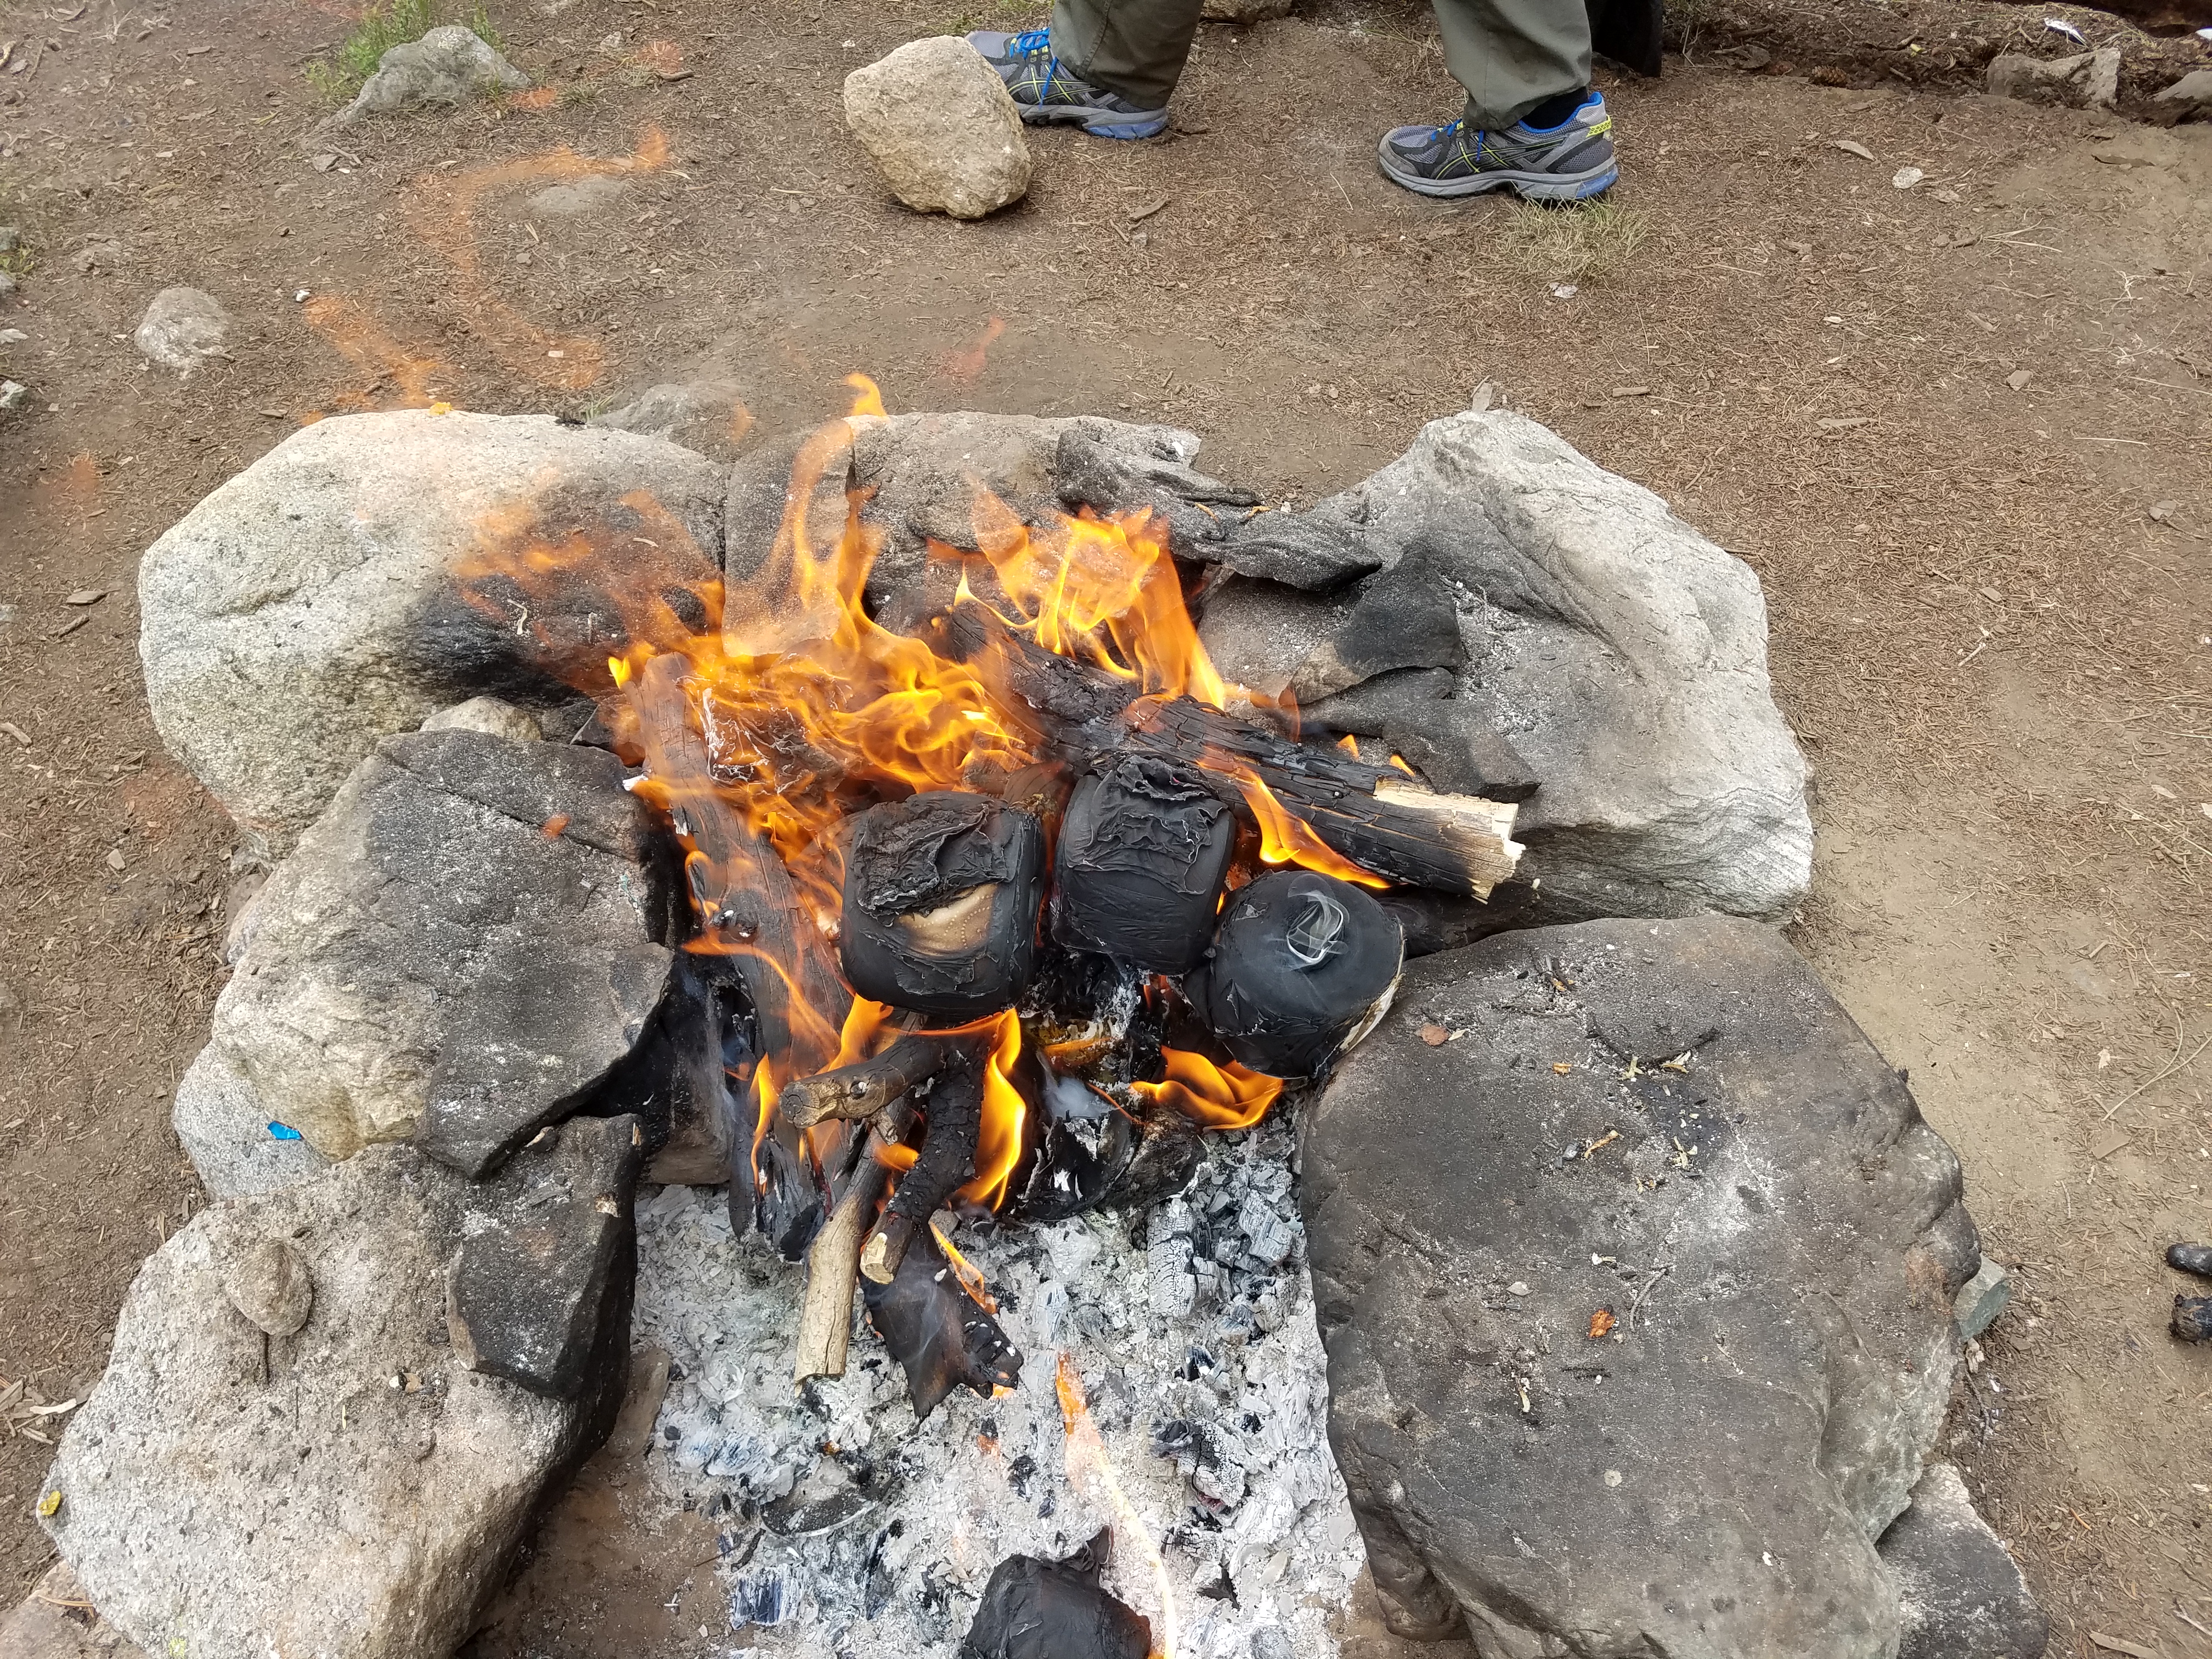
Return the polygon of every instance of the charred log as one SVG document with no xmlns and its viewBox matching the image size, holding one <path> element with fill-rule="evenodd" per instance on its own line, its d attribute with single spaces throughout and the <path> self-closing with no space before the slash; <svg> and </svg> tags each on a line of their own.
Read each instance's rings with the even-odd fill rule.
<svg viewBox="0 0 2212 1659">
<path fill-rule="evenodd" d="M 1056 848 L 1052 913 L 1054 935 L 1064 943 L 1121 958 L 1144 969 L 1179 975 L 1203 960 L 1235 843 L 1235 817 L 1193 769 L 1156 759 L 1131 756 L 1115 761 L 1079 783 L 1068 805 Z"/>
<path fill-rule="evenodd" d="M 1367 893 L 1348 884 L 1304 870 L 1265 874 L 1237 892 L 1224 916 L 1211 960 L 1188 982 L 1191 1000 L 1228 1052 L 1243 1066 L 1267 1075 L 1296 1079 L 1321 1076 L 1337 1056 L 1366 1034 L 1386 1010 L 1403 963 L 1403 939 L 1398 925 Z"/>
<path fill-rule="evenodd" d="M 1021 1359 L 992 1316 L 966 1295 L 933 1234 L 924 1225 L 890 1284 L 863 1281 L 867 1314 L 891 1358 L 905 1369 L 916 1419 L 926 1419 L 955 1387 L 963 1385 L 987 1399 L 997 1387 L 1013 1387 L 1018 1381 Z"/>
<path fill-rule="evenodd" d="M 988 796 L 957 792 L 931 792 L 869 809 L 854 818 L 847 864 L 841 951 L 848 980 L 859 994 L 896 1006 L 952 1018 L 969 1018 L 1003 1010 L 1025 988 L 1034 968 L 1044 872 L 1043 834 L 1037 819 Z"/>
<path fill-rule="evenodd" d="M 899 1181 L 896 1190 L 860 1257 L 862 1275 L 876 1284 L 891 1284 L 916 1238 L 926 1232 L 932 1217 L 973 1175 L 981 1129 L 988 1050 L 985 1042 L 955 1039 L 927 1099 L 925 1133 L 915 1163 Z"/>
<path fill-rule="evenodd" d="M 1109 1557 L 1111 1534 L 1103 1529 L 1075 1554 L 1057 1562 L 1024 1555 L 1009 1557 L 996 1566 L 960 1650 L 960 1659 L 1143 1659 L 1152 1650 L 1150 1622 L 1103 1589 L 1101 1581 Z"/>
<path fill-rule="evenodd" d="M 852 1325 L 852 1304 L 863 1246 L 892 1175 L 881 1157 L 889 1146 L 902 1141 L 911 1121 L 911 1107 L 903 1097 L 896 1097 L 883 1106 L 881 1127 L 867 1140 L 866 1148 L 808 1254 L 808 1275 L 799 1316 L 793 1378 L 801 1384 L 813 1376 L 844 1375 Z"/>
<path fill-rule="evenodd" d="M 1256 822 L 1247 789 L 1255 781 L 1329 848 L 1353 864 L 1391 882 L 1483 897 L 1513 873 L 1521 848 L 1509 838 L 1516 808 L 1482 797 L 1435 793 L 1395 767 L 1370 764 L 1331 747 L 1313 746 L 1186 698 L 1132 697 L 1127 682 L 1056 654 L 1012 633 L 974 606 L 941 613 L 927 625 L 934 649 L 963 661 L 987 659 L 1008 691 L 1006 711 L 1044 749 L 1094 769 L 1126 757 L 1149 758 L 1194 769 L 1212 793 L 1248 823 Z"/>
<path fill-rule="evenodd" d="M 898 1097 L 934 1075 L 947 1064 L 959 1040 L 911 1032 L 868 1060 L 794 1081 L 784 1088 L 779 1101 L 779 1114 L 796 1127 L 807 1128 L 828 1120 L 864 1120 L 872 1117 Z"/>
</svg>

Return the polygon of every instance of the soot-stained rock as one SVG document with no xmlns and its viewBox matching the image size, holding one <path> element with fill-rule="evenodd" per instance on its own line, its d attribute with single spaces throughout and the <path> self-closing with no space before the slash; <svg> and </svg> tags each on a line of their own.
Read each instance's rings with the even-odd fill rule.
<svg viewBox="0 0 2212 1659">
<path fill-rule="evenodd" d="M 1074 1554 L 1057 1561 L 1024 1555 L 1007 1557 L 995 1567 L 960 1650 L 960 1659 L 1141 1659 L 1152 1650 L 1150 1622 L 1107 1591 L 1100 1582 L 1110 1547 L 1111 1533 L 1103 1530 Z"/>
<path fill-rule="evenodd" d="M 1880 1554 L 1897 1585 L 1903 1618 L 1899 1659 L 2041 1659 L 2048 1643 L 2049 1626 L 2010 1553 L 1977 1510 L 1957 1469 L 1947 1462 L 1930 1464 L 1911 1493 L 1911 1506 L 1881 1538 Z"/>
<path fill-rule="evenodd" d="M 1656 495 L 1596 466 L 1547 429 L 1519 415 L 1494 410 L 1459 414 L 1424 427 L 1409 452 L 1358 485 L 1296 517 L 1312 534 L 1337 536 L 1385 570 L 1419 558 L 1444 579 L 1468 651 L 1454 732 L 1480 724 L 1503 735 L 1540 783 L 1516 821 L 1522 878 L 1540 882 L 1545 919 L 1564 922 L 1607 915 L 1688 915 L 1709 909 L 1778 920 L 1802 898 L 1809 879 L 1812 842 L 1803 757 L 1771 698 L 1763 596 L 1752 570 L 1675 518 Z M 1330 592 L 1304 613 L 1278 603 L 1264 659 L 1248 664 L 1232 629 L 1213 619 L 1238 614 L 1237 577 L 1211 592 L 1203 635 L 1224 676 L 1265 690 L 1252 676 L 1291 675 L 1334 640 L 1350 591 Z"/>
<path fill-rule="evenodd" d="M 1058 462 L 1063 437 L 1073 432 L 1108 450 L 1163 465 L 1189 461 L 1200 447 L 1196 435 L 1167 427 L 1136 425 L 1092 416 L 1048 418 L 963 412 L 860 416 L 831 423 L 830 439 L 814 453 L 804 493 L 810 546 L 825 554 L 842 534 L 851 491 L 863 523 L 883 538 L 866 588 L 871 611 L 889 628 L 909 628 L 932 608 L 951 603 L 961 573 L 957 565 L 929 559 L 930 542 L 969 554 L 980 549 L 984 528 L 1007 526 L 1004 514 L 977 516 L 979 485 L 1022 522 L 1043 524 L 1066 510 Z M 727 623 L 738 630 L 764 612 L 773 617 L 779 581 L 772 556 L 791 489 L 793 467 L 811 434 L 791 434 L 766 441 L 740 459 L 729 475 Z"/>
<path fill-rule="evenodd" d="M 246 919 L 234 974 L 216 1004 L 213 1041 L 259 1099 L 259 1117 L 295 1128 L 323 1156 L 343 1159 L 367 1144 L 408 1139 L 465 1174 L 482 1175 L 546 1124 L 580 1112 L 643 1111 L 665 1133 L 665 1080 L 634 1060 L 661 1003 L 670 975 L 670 884 L 647 810 L 620 787 L 621 763 L 605 751 L 451 731 L 392 737 L 368 757 L 258 896 Z"/>
<path fill-rule="evenodd" d="M 622 1386 L 602 1373 L 605 1367 L 626 1365 L 632 1289 L 635 1278 L 635 1190 L 644 1155 L 642 1126 L 636 1118 L 578 1119 L 552 1129 L 507 1163 L 483 1192 L 481 1218 L 467 1228 L 448 1279 L 447 1326 L 456 1355 L 471 1370 L 505 1378 L 550 1399 L 572 1400 Z"/>
<path fill-rule="evenodd" d="M 1441 563 L 1422 546 L 1411 546 L 1395 565 L 1365 578 L 1358 585 L 1356 599 L 1341 626 L 1298 665 L 1289 687 L 1302 706 L 1349 690 L 1390 671 L 1403 669 L 1460 669 L 1466 659 L 1456 599 Z"/>
<path fill-rule="evenodd" d="M 1490 700 L 1462 686 L 1457 675 L 1443 668 L 1413 669 L 1382 673 L 1338 695 L 1299 710 L 1305 732 L 1377 739 L 1391 753 L 1407 760 L 1433 787 L 1447 793 L 1469 794 L 1499 801 L 1524 802 L 1537 792 L 1541 781 L 1512 744 L 1497 731 Z"/>
<path fill-rule="evenodd" d="M 1875 1542 L 1904 1509 L 1944 1413 L 1957 1350 L 1950 1304 L 1979 1255 L 1954 1158 L 1888 1066 L 1777 933 L 1747 921 L 1604 921 L 1505 934 L 1409 966 L 1390 1018 L 1342 1064 L 1304 1124 L 1304 1189 L 1319 1320 L 1328 1353 L 1332 1438 L 1377 1579 L 1401 1627 L 1443 1634 L 1465 1623 L 1484 1651 L 1636 1659 L 1652 1653 L 1817 1653 L 1827 1659 L 1885 1659 L 1896 1652 L 1901 1616 Z"/>
<path fill-rule="evenodd" d="M 686 449 L 630 433 L 559 425 L 551 419 L 412 410 L 337 417 L 302 428 L 210 495 L 148 550 L 140 568 L 141 655 L 155 720 L 165 744 L 273 854 L 285 853 L 381 736 L 413 728 L 436 710 L 483 692 L 534 703 L 564 697 L 548 673 L 604 659 L 625 639 L 623 604 L 680 582 L 710 580 L 719 563 L 724 470 Z M 575 580 L 540 576 L 531 591 L 487 577 L 479 609 L 460 598 L 457 580 L 519 557 L 532 544 L 587 549 Z"/>
<path fill-rule="evenodd" d="M 446 1286 L 451 1261 L 474 1229 L 507 1222 L 498 1188 L 472 1184 L 406 1147 L 379 1147 L 269 1196 L 216 1205 L 179 1231 L 143 1266 L 124 1301 L 108 1370 L 64 1435 L 46 1487 L 63 1494 L 46 1527 L 103 1615 L 149 1653 L 206 1659 L 264 1659 L 269 1653 L 343 1652 L 352 1659 L 447 1659 L 504 1579 L 534 1515 L 606 1435 L 620 1404 L 626 1364 L 611 1352 L 603 1390 L 559 1401 L 461 1365 L 446 1336 Z M 216 1236 L 225 1229 L 288 1241 L 314 1283 L 312 1312 L 296 1335 L 268 1336 L 232 1304 Z"/>
</svg>

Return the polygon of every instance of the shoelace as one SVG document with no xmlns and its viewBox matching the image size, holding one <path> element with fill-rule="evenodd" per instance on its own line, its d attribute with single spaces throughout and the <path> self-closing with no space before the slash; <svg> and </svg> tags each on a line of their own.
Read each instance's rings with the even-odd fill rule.
<svg viewBox="0 0 2212 1659">
<path fill-rule="evenodd" d="M 1049 27 L 1024 32 L 1014 36 L 1007 46 L 1010 55 L 1020 57 L 1035 56 L 1049 50 Z"/>
</svg>

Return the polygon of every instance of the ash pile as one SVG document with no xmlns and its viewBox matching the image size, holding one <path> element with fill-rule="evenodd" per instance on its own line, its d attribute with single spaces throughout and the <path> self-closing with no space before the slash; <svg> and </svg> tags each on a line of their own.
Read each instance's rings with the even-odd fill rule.
<svg viewBox="0 0 2212 1659">
<path fill-rule="evenodd" d="M 1772 927 L 1803 896 L 1811 860 L 1803 763 L 1769 695 L 1757 580 L 1644 493 L 1504 410 L 1451 416 L 1364 484 L 1297 513 L 1196 471 L 1191 434 L 1115 422 L 864 412 L 719 465 L 650 434 L 435 410 L 321 422 L 219 489 L 145 556 L 141 653 L 163 740 L 234 816 L 265 882 L 238 921 L 210 1042 L 178 1090 L 175 1127 L 216 1202 L 152 1257 L 125 1302 L 107 1375 L 70 1423 L 39 1507 L 85 1600 L 140 1646 L 243 1658 L 349 1636 L 360 1659 L 442 1659 L 472 1631 L 545 1504 L 614 1430 L 635 1335 L 672 1356 L 658 1419 L 616 1442 L 662 1497 L 714 1515 L 734 1642 L 788 1653 L 1331 1656 L 1355 1579 L 1406 1637 L 1466 1636 L 1482 1652 L 1967 1652 L 1925 1610 L 1960 1607 L 2023 1651 L 2032 1613 L 1931 1455 L 1960 1344 L 1950 1300 L 1983 1265 L 1949 1148 Z"/>
</svg>

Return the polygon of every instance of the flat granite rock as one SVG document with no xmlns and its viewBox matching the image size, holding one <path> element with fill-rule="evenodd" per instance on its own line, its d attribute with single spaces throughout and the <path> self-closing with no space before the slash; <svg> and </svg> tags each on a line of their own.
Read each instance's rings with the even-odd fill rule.
<svg viewBox="0 0 2212 1659">
<path fill-rule="evenodd" d="M 648 810 L 621 787 L 622 765 L 608 752 L 448 729 L 388 738 L 369 756 L 260 893 L 246 919 L 234 975 L 216 1003 L 212 1041 L 260 1104 L 229 1121 L 281 1121 L 327 1158 L 346 1158 L 368 1144 L 408 1139 L 463 1174 L 483 1176 L 545 1125 L 581 1112 L 644 1111 L 665 1129 L 665 1094 L 647 1038 L 671 981 L 672 885 Z"/>
<path fill-rule="evenodd" d="M 1539 787 L 1523 802 L 1513 834 L 1525 846 L 1519 880 L 1540 885 L 1536 919 L 1565 922 L 1605 915 L 1686 916 L 1711 909 L 1778 921 L 1802 898 L 1810 878 L 1812 840 L 1804 759 L 1771 696 L 1764 599 L 1753 570 L 1679 520 L 1656 495 L 1593 464 L 1547 428 L 1516 414 L 1490 410 L 1431 422 L 1400 459 L 1304 514 L 1264 515 L 1284 548 L 1310 542 L 1336 551 L 1261 566 L 1194 542 L 1191 551 L 1239 571 L 1212 590 L 1200 633 L 1224 677 L 1261 688 L 1287 683 L 1310 695 L 1344 691 L 1422 653 L 1381 653 L 1360 612 L 1411 617 L 1437 610 L 1455 619 L 1467 652 L 1449 722 L 1426 701 L 1396 710 L 1395 722 L 1456 763 L 1449 728 L 1485 727 L 1511 746 Z M 1414 581 L 1347 583 L 1364 569 L 1398 574 L 1411 567 Z M 1485 932 L 1489 915 L 1468 902 L 1464 933 Z M 1249 592 L 1255 575 L 1277 586 Z"/>
<path fill-rule="evenodd" d="M 44 1524 L 104 1619 L 149 1653 L 204 1659 L 266 1659 L 270 1653 L 344 1659 L 448 1659 L 506 1576 L 532 1518 L 609 1432 L 620 1405 L 628 1369 L 628 1278 L 608 1281 L 585 1386 L 563 1401 L 467 1368 L 447 1340 L 447 1281 L 456 1254 L 488 1231 L 527 1224 L 537 1165 L 558 1157 L 526 1151 L 494 1186 L 474 1185 L 407 1147 L 378 1147 L 276 1194 L 211 1206 L 173 1237 L 143 1266 L 125 1299 L 108 1370 L 64 1435 L 46 1486 L 60 1501 Z M 295 1335 L 268 1336 L 234 1306 L 224 1279 L 244 1237 L 285 1241 L 313 1281 L 312 1311 Z M 636 1121 L 621 1118 L 562 1132 L 608 1141 L 620 1163 L 615 1222 L 628 1234 Z"/>
<path fill-rule="evenodd" d="M 549 418 L 410 410 L 334 417 L 301 429 L 212 492 L 148 550 L 140 568 L 141 654 L 154 720 L 166 746 L 273 857 L 286 853 L 382 736 L 412 729 L 437 710 L 479 693 L 550 700 L 556 675 L 621 650 L 627 613 L 613 595 L 635 599 L 718 575 L 724 469 L 676 445 L 624 432 L 562 425 Z M 535 547 L 588 550 L 580 580 L 557 585 L 541 576 L 527 595 L 490 579 L 475 605 L 459 596 L 461 580 Z"/>
<path fill-rule="evenodd" d="M 1898 1593 L 1875 1544 L 1905 1506 L 1943 1416 L 1958 1349 L 1950 1304 L 1979 1255 L 1954 1154 L 1924 1122 L 1901 1081 L 1777 933 L 1750 921 L 1714 918 L 1666 922 L 1608 921 L 1505 934 L 1409 965 L 1390 1016 L 1341 1066 L 1305 1119 L 1302 1190 L 1331 1393 L 1331 1437 L 1393 1620 L 1404 1634 L 1469 1634 L 1484 1658 L 1732 1659 L 1755 1653 L 1893 1659 L 1902 1628 Z"/>
<path fill-rule="evenodd" d="M 1912 1493 L 1911 1505 L 1882 1537 L 1879 1550 L 1899 1590 L 1904 1630 L 1898 1659 L 2042 1659 L 2051 1631 L 2014 1558 L 1976 1509 L 1957 1468 L 1948 1463 L 1930 1463 Z"/>
</svg>

